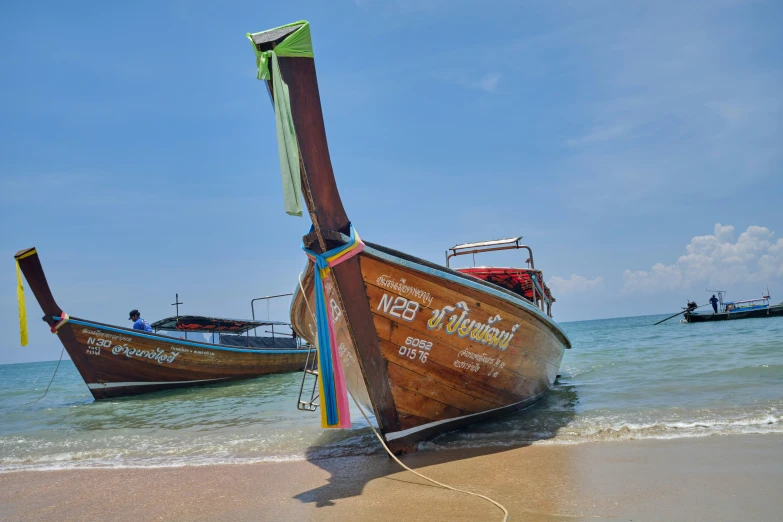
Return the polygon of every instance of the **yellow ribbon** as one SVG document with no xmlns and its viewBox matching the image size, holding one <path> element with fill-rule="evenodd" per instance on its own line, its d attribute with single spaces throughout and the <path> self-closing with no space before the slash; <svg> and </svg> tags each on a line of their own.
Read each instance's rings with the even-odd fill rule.
<svg viewBox="0 0 783 522">
<path fill-rule="evenodd" d="M 28 342 L 28 332 L 27 325 L 26 308 L 24 294 L 24 289 L 21 272 L 19 264 L 19 260 L 37 253 L 34 249 L 15 259 L 16 263 L 17 287 L 17 293 L 19 313 L 20 338 L 21 346 L 27 346 Z"/>
</svg>

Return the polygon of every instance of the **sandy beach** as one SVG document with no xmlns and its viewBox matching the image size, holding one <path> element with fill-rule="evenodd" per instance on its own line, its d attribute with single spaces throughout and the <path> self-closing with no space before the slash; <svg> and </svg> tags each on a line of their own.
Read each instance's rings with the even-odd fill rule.
<svg viewBox="0 0 783 522">
<path fill-rule="evenodd" d="M 601 518 L 624 520 L 779 520 L 783 485 L 783 435 L 743 435 L 685 439 L 587 443 L 576 445 L 542 445 L 419 454 L 405 457 L 406 464 L 439 481 L 487 495 L 504 504 L 510 513 L 510 520 L 575 520 Z M 7 520 L 477 520 L 502 520 L 501 511 L 483 500 L 431 486 L 387 458 L 375 456 L 237 465 L 158 468 L 136 468 L 17 472 L 0 474 L 0 518 Z"/>
</svg>

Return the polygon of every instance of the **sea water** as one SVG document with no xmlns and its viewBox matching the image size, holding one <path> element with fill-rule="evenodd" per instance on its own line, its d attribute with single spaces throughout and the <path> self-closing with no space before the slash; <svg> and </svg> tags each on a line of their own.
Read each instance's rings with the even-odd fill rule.
<svg viewBox="0 0 783 522">
<path fill-rule="evenodd" d="M 652 324 L 666 316 L 651 316 L 562 323 L 574 346 L 566 351 L 555 388 L 539 404 L 516 414 L 468 427 L 421 444 L 422 451 L 439 451 L 459 448 L 529 444 L 576 444 L 589 442 L 783 432 L 783 318 L 753 319 L 682 325 L 676 318 L 657 326 Z M 72 363 L 64 359 L 46 397 L 37 401 L 52 377 L 57 361 L 0 366 L 0 471 L 97 467 L 150 467 L 315 459 L 349 455 L 378 454 L 383 451 L 358 409 L 352 410 L 354 430 L 321 430 L 319 414 L 296 410 L 301 374 L 274 375 L 236 383 L 167 391 L 129 398 L 94 401 Z"/>
</svg>

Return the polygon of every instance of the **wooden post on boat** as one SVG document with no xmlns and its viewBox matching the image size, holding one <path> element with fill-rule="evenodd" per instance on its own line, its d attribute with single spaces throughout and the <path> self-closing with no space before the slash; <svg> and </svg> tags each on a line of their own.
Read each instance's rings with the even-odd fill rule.
<svg viewBox="0 0 783 522">
<path fill-rule="evenodd" d="M 307 249 L 322 253 L 340 244 L 340 233 L 349 234 L 350 222 L 343 206 L 336 183 L 328 149 L 314 59 L 302 57 L 288 57 L 278 56 L 278 60 L 281 74 L 288 88 L 293 122 L 299 149 L 302 188 L 314 231 L 303 238 Z M 355 347 L 360 352 L 361 368 L 379 422 L 393 430 L 399 430 L 400 426 L 378 339 L 371 312 L 366 303 L 366 294 L 358 258 L 354 257 L 332 268 L 343 310 L 346 315 Z M 303 26 L 304 23 L 252 35 L 252 40 L 258 51 L 268 51 Z M 274 98 L 273 83 L 270 79 L 267 84 Z"/>
<path fill-rule="evenodd" d="M 176 314 L 177 320 L 179 317 L 178 305 L 183 304 L 185 303 L 180 302 L 178 297 L 178 293 L 176 294 L 175 295 L 175 303 L 171 303 L 173 304 L 171 305 L 176 307 Z"/>
</svg>

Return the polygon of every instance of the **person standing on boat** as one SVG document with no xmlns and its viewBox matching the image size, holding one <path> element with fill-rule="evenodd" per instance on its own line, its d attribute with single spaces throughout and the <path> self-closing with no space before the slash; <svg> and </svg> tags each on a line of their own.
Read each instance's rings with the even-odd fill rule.
<svg viewBox="0 0 783 522">
<path fill-rule="evenodd" d="M 129 314 L 129 320 L 133 321 L 133 329 L 141 330 L 143 331 L 152 332 L 152 328 L 146 321 L 141 318 L 138 310 L 134 309 Z"/>
<path fill-rule="evenodd" d="M 713 309 L 714 309 L 714 313 L 718 313 L 718 300 L 714 294 L 709 301 L 712 305 Z"/>
</svg>

